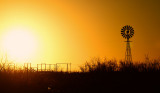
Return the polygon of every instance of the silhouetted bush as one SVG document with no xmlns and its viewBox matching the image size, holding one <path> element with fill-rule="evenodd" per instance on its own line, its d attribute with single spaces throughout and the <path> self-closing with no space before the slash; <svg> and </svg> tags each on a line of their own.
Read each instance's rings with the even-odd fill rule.
<svg viewBox="0 0 160 93">
<path fill-rule="evenodd" d="M 116 61 L 112 61 L 112 60 L 107 61 L 106 59 L 102 60 L 101 61 L 98 57 L 97 59 L 92 59 L 91 62 L 86 62 L 84 66 L 80 66 L 80 70 L 83 72 L 112 72 L 117 71 L 118 67 L 118 65 Z"/>
<path fill-rule="evenodd" d="M 118 63 L 117 61 L 113 60 L 101 60 L 97 58 L 98 59 L 93 59 L 89 62 L 86 62 L 84 66 L 80 66 L 81 73 L 82 72 L 160 72 L 160 62 L 159 60 L 155 60 L 144 62 L 138 62 L 140 63 L 134 62 L 129 62 L 121 61 Z"/>
</svg>

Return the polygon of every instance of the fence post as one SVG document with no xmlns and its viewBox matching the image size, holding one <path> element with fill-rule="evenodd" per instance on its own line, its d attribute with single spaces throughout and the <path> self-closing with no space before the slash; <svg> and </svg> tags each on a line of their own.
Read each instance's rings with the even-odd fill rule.
<svg viewBox="0 0 160 93">
<path fill-rule="evenodd" d="M 38 71 L 38 63 L 37 65 L 37 73 Z"/>
</svg>

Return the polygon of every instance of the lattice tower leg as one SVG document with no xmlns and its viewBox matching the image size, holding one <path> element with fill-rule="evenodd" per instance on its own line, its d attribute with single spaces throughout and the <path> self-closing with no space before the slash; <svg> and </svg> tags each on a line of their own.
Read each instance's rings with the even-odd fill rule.
<svg viewBox="0 0 160 93">
<path fill-rule="evenodd" d="M 126 47 L 125 60 L 126 63 L 131 63 L 132 61 L 131 49 L 130 45 L 130 41 L 128 40 L 127 39 Z"/>
</svg>

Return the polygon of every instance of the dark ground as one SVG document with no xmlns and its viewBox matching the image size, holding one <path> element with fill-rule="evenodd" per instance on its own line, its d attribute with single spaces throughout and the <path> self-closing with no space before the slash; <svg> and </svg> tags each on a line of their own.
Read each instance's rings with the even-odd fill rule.
<svg viewBox="0 0 160 93">
<path fill-rule="evenodd" d="M 145 92 L 156 93 L 160 92 L 160 73 L 158 72 L 107 72 L 99 73 L 95 72 L 77 73 L 73 73 L 53 72 L 42 72 L 44 73 L 37 72 L 33 72 L 27 73 L 29 74 L 23 72 L 9 73 L 1 72 L 0 75 L 0 93 L 115 93 L 117 92 L 122 93 L 135 93 L 139 92 L 143 93 Z M 48 89 L 49 86 L 52 89 Z"/>
</svg>

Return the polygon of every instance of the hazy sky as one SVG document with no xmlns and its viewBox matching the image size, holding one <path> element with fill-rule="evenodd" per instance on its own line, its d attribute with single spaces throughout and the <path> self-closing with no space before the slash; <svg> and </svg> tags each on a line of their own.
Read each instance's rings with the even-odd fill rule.
<svg viewBox="0 0 160 93">
<path fill-rule="evenodd" d="M 159 31 L 160 23 L 160 0 L 0 0 L 0 34 L 1 38 L 0 42 L 2 47 L 3 38 L 5 34 L 17 29 L 22 29 L 31 33 L 35 40 L 37 45 L 34 52 L 32 57 L 26 57 L 25 62 L 30 61 L 33 63 L 50 63 L 67 62 L 71 62 L 74 68 L 82 64 L 86 61 L 94 57 L 106 57 L 110 59 L 116 58 L 118 60 L 124 59 L 125 55 L 125 50 L 126 46 L 125 39 L 121 36 L 120 31 L 123 26 L 127 25 L 131 25 L 135 30 L 135 34 L 131 40 L 132 41 L 131 46 L 133 58 L 134 61 L 144 60 L 145 54 L 148 54 L 150 58 L 158 58 L 160 55 L 160 29 Z M 7 51 L 1 48 L 1 53 L 7 53 Z"/>
</svg>

